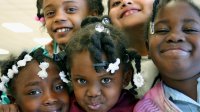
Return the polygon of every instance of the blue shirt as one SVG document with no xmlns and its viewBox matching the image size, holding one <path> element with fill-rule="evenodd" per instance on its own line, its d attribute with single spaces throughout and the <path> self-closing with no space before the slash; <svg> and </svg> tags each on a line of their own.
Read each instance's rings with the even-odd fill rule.
<svg viewBox="0 0 200 112">
<path fill-rule="evenodd" d="M 200 112 L 200 78 L 198 78 L 197 81 L 198 81 L 197 90 L 197 101 L 196 101 L 182 93 L 176 90 L 171 88 L 168 86 L 164 85 L 164 88 L 165 96 L 171 101 L 184 112 Z"/>
</svg>

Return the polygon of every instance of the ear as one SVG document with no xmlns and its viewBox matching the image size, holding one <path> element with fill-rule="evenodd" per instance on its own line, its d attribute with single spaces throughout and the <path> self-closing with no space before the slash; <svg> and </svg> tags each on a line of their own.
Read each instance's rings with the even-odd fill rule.
<svg viewBox="0 0 200 112">
<path fill-rule="evenodd" d="M 124 87 L 128 86 L 133 76 L 133 71 L 132 67 L 128 67 L 127 70 L 124 71 L 123 82 L 123 87 Z M 131 65 L 130 64 L 130 66 L 131 66 Z"/>
</svg>

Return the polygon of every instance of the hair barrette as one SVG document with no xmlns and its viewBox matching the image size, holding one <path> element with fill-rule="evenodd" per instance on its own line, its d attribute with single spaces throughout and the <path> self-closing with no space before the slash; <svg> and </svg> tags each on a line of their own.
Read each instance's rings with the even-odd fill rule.
<svg viewBox="0 0 200 112">
<path fill-rule="evenodd" d="M 150 34 L 154 34 L 155 33 L 154 26 L 154 22 L 150 22 Z"/>
<path fill-rule="evenodd" d="M 110 30 L 107 28 L 105 28 L 103 24 L 99 23 L 97 25 L 96 23 L 95 30 L 98 32 L 103 32 L 109 34 L 110 34 Z"/>
<path fill-rule="evenodd" d="M 35 18 L 35 20 L 41 22 L 42 24 L 45 20 L 44 17 L 40 17 L 40 19 L 37 15 Z"/>
<path fill-rule="evenodd" d="M 109 72 L 109 70 L 112 74 L 113 73 L 117 70 L 119 69 L 120 59 L 118 58 L 117 57 L 116 62 L 112 63 L 110 63 L 106 71 Z"/>
<path fill-rule="evenodd" d="M 102 23 L 106 25 L 106 24 L 110 24 L 111 23 L 109 18 L 107 17 L 106 17 L 102 19 Z"/>
</svg>

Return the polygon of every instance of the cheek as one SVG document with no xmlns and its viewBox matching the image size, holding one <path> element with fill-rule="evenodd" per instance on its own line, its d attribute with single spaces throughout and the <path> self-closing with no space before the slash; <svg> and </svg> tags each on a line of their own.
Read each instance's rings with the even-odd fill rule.
<svg viewBox="0 0 200 112">
<path fill-rule="evenodd" d="M 75 96 L 77 100 L 79 99 L 83 99 L 81 98 L 83 97 L 85 93 L 84 88 L 81 88 L 77 86 L 77 85 L 72 82 L 72 85 Z"/>
<path fill-rule="evenodd" d="M 40 106 L 40 103 L 36 100 L 32 100 L 28 99 L 30 100 L 23 99 L 25 100 L 17 101 L 18 106 L 19 104 L 21 109 L 23 112 L 33 112 L 38 110 Z"/>
</svg>

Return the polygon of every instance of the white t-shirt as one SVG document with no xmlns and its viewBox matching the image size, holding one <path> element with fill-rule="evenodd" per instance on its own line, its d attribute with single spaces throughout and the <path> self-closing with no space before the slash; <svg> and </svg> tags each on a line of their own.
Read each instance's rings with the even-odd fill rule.
<svg viewBox="0 0 200 112">
<path fill-rule="evenodd" d="M 138 95 L 135 95 L 137 96 L 135 97 L 140 99 L 151 87 L 155 79 L 158 74 L 158 71 L 155 65 L 151 59 L 148 59 L 148 56 L 142 56 L 141 63 L 141 74 L 143 77 L 144 81 L 144 85 L 141 87 L 136 89 L 136 90 L 138 93 Z M 132 65 L 134 69 L 134 72 L 136 72 L 135 63 L 135 61 L 132 61 Z M 126 89 L 130 89 L 132 86 L 130 82 L 129 84 L 126 88 Z"/>
</svg>

